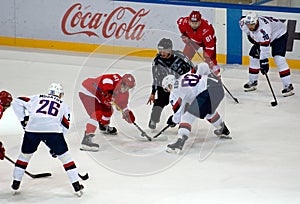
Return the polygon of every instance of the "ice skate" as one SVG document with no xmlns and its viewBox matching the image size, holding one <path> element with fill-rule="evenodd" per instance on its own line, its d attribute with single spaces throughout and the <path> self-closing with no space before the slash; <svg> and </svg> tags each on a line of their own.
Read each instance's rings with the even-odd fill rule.
<svg viewBox="0 0 300 204">
<path fill-rule="evenodd" d="M 116 135 L 117 133 L 117 129 L 115 127 L 111 127 L 108 125 L 103 125 L 100 123 L 99 122 L 99 127 L 100 131 L 104 134 L 111 135 Z"/>
<path fill-rule="evenodd" d="M 95 151 L 93 152 L 99 151 L 99 144 L 93 143 L 92 140 L 92 138 L 96 135 L 92 134 L 86 134 L 85 132 L 83 139 L 81 143 L 81 147 L 80 150 L 85 151 Z"/>
<path fill-rule="evenodd" d="M 286 86 L 285 87 L 282 91 L 282 95 L 285 97 L 287 97 L 295 94 L 293 92 L 294 89 L 292 85 L 293 84 L 290 84 Z"/>
<path fill-rule="evenodd" d="M 156 122 L 155 122 L 152 120 L 150 120 L 148 126 L 149 128 L 153 130 L 156 129 Z"/>
<path fill-rule="evenodd" d="M 73 189 L 74 187 L 75 194 L 79 197 L 81 197 L 83 193 L 84 186 L 83 185 L 78 182 L 80 181 L 75 181 L 77 182 L 72 183 Z"/>
<path fill-rule="evenodd" d="M 186 135 L 183 135 L 182 138 L 178 138 L 178 139 L 175 143 L 167 145 L 167 147 L 166 151 L 169 153 L 175 153 L 179 154 L 182 150 L 185 143 L 188 138 Z"/>
<path fill-rule="evenodd" d="M 14 179 L 11 187 L 13 191 L 13 195 L 15 195 L 16 194 L 18 189 L 19 189 L 20 185 L 20 181 L 15 180 Z"/>
<path fill-rule="evenodd" d="M 233 139 L 231 138 L 233 137 L 229 136 L 230 132 L 224 122 L 223 122 L 221 126 L 221 128 L 215 130 L 214 133 L 216 135 L 220 138 L 223 139 Z"/>
<path fill-rule="evenodd" d="M 257 89 L 257 85 L 258 85 L 257 81 L 252 82 L 250 81 L 245 84 L 244 85 L 244 91 L 247 92 L 253 91 Z"/>
</svg>

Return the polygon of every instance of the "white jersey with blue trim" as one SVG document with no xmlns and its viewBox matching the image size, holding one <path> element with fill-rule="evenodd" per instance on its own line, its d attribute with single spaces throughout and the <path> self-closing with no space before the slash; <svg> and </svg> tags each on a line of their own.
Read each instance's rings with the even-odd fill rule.
<svg viewBox="0 0 300 204">
<path fill-rule="evenodd" d="M 256 42 L 260 44 L 264 44 L 272 42 L 276 39 L 280 38 L 281 36 L 287 32 L 287 28 L 285 24 L 280 21 L 280 20 L 273 17 L 267 16 L 259 16 L 258 18 L 258 22 L 259 24 L 257 30 L 254 31 L 250 31 L 246 24 L 243 23 L 243 19 L 240 20 L 240 26 L 241 28 L 246 34 L 251 36 Z"/>
<path fill-rule="evenodd" d="M 46 132 L 65 133 L 69 129 L 70 113 L 69 107 L 59 97 L 52 95 L 44 94 L 36 95 L 28 97 L 19 97 L 13 101 L 12 106 L 15 113 L 17 117 L 20 121 L 23 121 L 27 111 L 29 115 L 29 120 L 26 126 L 25 131 L 30 132 Z"/>
<path fill-rule="evenodd" d="M 173 118 L 173 122 L 178 123 L 180 122 L 181 117 L 188 105 L 190 105 L 200 93 L 206 90 L 207 90 L 207 75 L 203 75 L 203 76 L 197 74 L 193 74 L 189 73 L 182 76 L 175 82 L 174 87 L 171 91 L 170 96 L 170 102 L 173 108 L 174 113 Z"/>
</svg>

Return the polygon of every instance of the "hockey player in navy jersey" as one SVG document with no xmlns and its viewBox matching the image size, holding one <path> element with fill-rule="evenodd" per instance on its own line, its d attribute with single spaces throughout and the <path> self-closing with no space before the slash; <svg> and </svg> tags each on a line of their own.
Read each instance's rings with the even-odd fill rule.
<svg viewBox="0 0 300 204">
<path fill-rule="evenodd" d="M 249 81 L 244 86 L 245 91 L 255 91 L 258 84 L 258 75 L 260 70 L 262 74 L 266 74 L 269 70 L 269 60 L 268 60 L 270 49 L 271 47 L 271 53 L 277 66 L 279 73 L 283 86 L 282 94 L 284 97 L 293 95 L 293 86 L 291 80 L 291 75 L 289 66 L 285 58 L 286 52 L 286 46 L 288 37 L 287 28 L 285 24 L 280 21 L 280 20 L 270 16 L 259 16 L 254 12 L 249 12 L 246 16 L 242 16 L 239 22 L 240 23 L 240 27 L 247 35 L 248 39 L 253 45 L 249 53 L 250 57 L 249 76 Z"/>
<path fill-rule="evenodd" d="M 173 152 L 180 153 L 191 131 L 193 121 L 197 118 L 208 120 L 213 126 L 217 128 L 214 133 L 221 138 L 231 139 L 230 132 L 217 111 L 216 110 L 224 96 L 224 92 L 221 79 L 211 74 L 207 63 L 199 63 L 197 72 L 195 74 L 187 73 L 176 80 L 173 75 L 169 75 L 164 78 L 162 84 L 165 91 L 170 92 L 170 102 L 173 108 L 174 115 L 170 116 L 167 122 L 172 128 L 179 124 L 178 134 L 178 138 L 176 142 L 168 145 L 167 148 L 167 152 Z"/>
<path fill-rule="evenodd" d="M 64 133 L 66 133 L 69 128 L 70 120 L 70 111 L 68 106 L 62 99 L 64 93 L 63 88 L 60 84 L 52 83 L 49 88 L 48 94 L 41 94 L 28 97 L 17 97 L 12 104 L 13 109 L 25 131 L 20 154 L 16 162 L 13 174 L 12 190 L 16 191 L 18 190 L 24 173 L 33 154 L 37 149 L 40 143 L 43 142 L 48 146 L 53 157 L 57 157 L 61 161 L 68 176 L 77 195 L 81 196 L 83 187 L 79 182 L 78 172 L 76 166 L 69 153 L 67 144 L 64 137 Z M 29 115 L 25 115 L 25 111 L 29 113 Z"/>
</svg>

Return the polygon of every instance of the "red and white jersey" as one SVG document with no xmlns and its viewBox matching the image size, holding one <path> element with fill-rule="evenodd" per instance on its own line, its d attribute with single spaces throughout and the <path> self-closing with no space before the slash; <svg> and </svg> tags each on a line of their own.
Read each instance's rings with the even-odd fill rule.
<svg viewBox="0 0 300 204">
<path fill-rule="evenodd" d="M 197 30 L 193 30 L 189 24 L 189 17 L 182 17 L 177 20 L 178 27 L 182 35 L 184 35 L 188 36 L 191 40 L 195 42 L 201 47 L 203 47 L 204 52 L 210 57 L 212 57 L 215 52 L 216 42 L 215 31 L 212 25 L 207 20 L 202 18 L 201 20 L 201 24 Z"/>
<path fill-rule="evenodd" d="M 109 106 L 111 105 L 111 101 L 114 100 L 116 104 L 123 109 L 126 109 L 127 107 L 129 95 L 128 91 L 127 91 L 123 93 L 120 92 L 121 83 L 118 83 L 121 81 L 122 77 L 118 74 L 105 74 L 95 78 L 88 78 L 83 81 L 82 84 L 80 91 L 81 92 L 89 96 L 93 97 L 97 99 L 99 103 L 101 103 L 105 104 Z"/>
<path fill-rule="evenodd" d="M 197 74 L 193 74 L 189 73 L 182 76 L 175 82 L 174 87 L 171 92 L 170 95 L 170 102 L 172 106 L 174 113 L 173 118 L 173 122 L 178 123 L 180 122 L 181 118 L 185 111 L 185 108 L 193 102 L 199 94 L 207 89 L 207 75 L 203 75 L 203 76 Z"/>
<path fill-rule="evenodd" d="M 266 16 L 259 16 L 258 19 L 258 28 L 254 31 L 250 31 L 246 24 L 244 24 L 243 17 L 240 21 L 240 28 L 256 42 L 259 43 L 261 48 L 260 59 L 264 59 L 268 57 L 269 55 L 269 47 L 270 43 L 279 38 L 287 32 L 287 28 L 285 24 L 283 23 L 278 19 L 272 17 Z"/>
<path fill-rule="evenodd" d="M 3 106 L 0 104 L 0 120 L 2 118 L 4 110 Z"/>
<path fill-rule="evenodd" d="M 12 106 L 15 113 L 19 121 L 23 121 L 26 114 L 24 113 L 28 112 L 29 116 L 29 120 L 25 129 L 25 131 L 32 132 L 49 132 L 62 133 L 66 132 L 69 128 L 70 118 L 70 112 L 69 108 L 66 103 L 63 102 L 59 97 L 52 95 L 44 94 L 36 95 L 28 97 L 19 97 L 12 102 Z"/>
</svg>

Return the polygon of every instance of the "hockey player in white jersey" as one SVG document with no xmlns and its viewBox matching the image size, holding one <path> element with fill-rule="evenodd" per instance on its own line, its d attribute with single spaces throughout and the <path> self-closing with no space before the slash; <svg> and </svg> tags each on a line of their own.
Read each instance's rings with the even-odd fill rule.
<svg viewBox="0 0 300 204">
<path fill-rule="evenodd" d="M 198 66 L 198 70 L 196 74 L 189 73 L 182 76 L 177 80 L 171 75 L 166 76 L 163 80 L 162 85 L 165 91 L 170 92 L 170 102 L 173 108 L 174 115 L 170 116 L 167 122 L 171 127 L 175 127 L 178 123 L 179 125 L 177 142 L 167 145 L 167 152 L 173 152 L 180 153 L 186 140 L 187 140 L 192 128 L 193 121 L 197 118 L 208 120 L 213 126 L 217 128 L 214 133 L 221 138 L 231 139 L 230 132 L 220 116 L 216 109 L 224 97 L 224 92 L 221 80 L 210 73 L 210 71 L 207 63 L 200 63 Z"/>
<path fill-rule="evenodd" d="M 12 104 L 13 109 L 25 131 L 20 154 L 15 164 L 13 175 L 13 181 L 12 188 L 15 192 L 18 190 L 24 173 L 33 154 L 37 149 L 41 141 L 45 143 L 49 148 L 51 153 L 54 158 L 58 158 L 62 163 L 65 170 L 77 195 L 81 196 L 83 187 L 79 182 L 78 172 L 76 166 L 69 153 L 67 144 L 64 137 L 64 133 L 69 129 L 70 117 L 70 111 L 68 105 L 61 99 L 64 94 L 63 88 L 60 84 L 52 83 L 49 88 L 48 94 L 43 94 L 26 97 L 17 97 Z M 28 111 L 28 115 L 24 114 Z"/>
<path fill-rule="evenodd" d="M 284 97 L 288 96 L 293 95 L 293 86 L 291 82 L 291 75 L 289 66 L 286 61 L 285 57 L 287 40 L 288 36 L 287 29 L 286 25 L 279 20 L 273 17 L 267 16 L 259 16 L 254 12 L 249 12 L 246 16 L 242 16 L 240 20 L 240 28 L 246 33 L 249 40 L 253 45 L 249 53 L 250 57 L 249 76 L 249 82 L 244 85 L 244 91 L 255 91 L 258 83 L 258 75 L 260 70 L 262 74 L 266 74 L 269 70 L 269 62 L 268 58 L 271 46 L 271 52 L 278 69 L 280 77 L 282 81 L 283 87 L 282 93 Z"/>
</svg>

